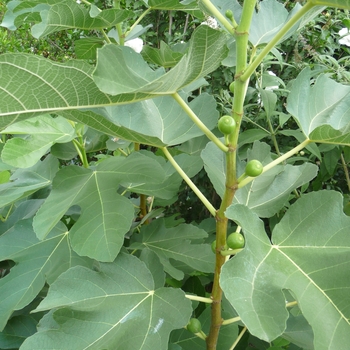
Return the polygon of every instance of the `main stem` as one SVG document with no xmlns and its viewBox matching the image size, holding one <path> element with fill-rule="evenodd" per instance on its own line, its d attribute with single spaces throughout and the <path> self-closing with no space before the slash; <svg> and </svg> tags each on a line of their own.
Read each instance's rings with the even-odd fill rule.
<svg viewBox="0 0 350 350">
<path fill-rule="evenodd" d="M 226 175 L 225 192 L 219 209 L 216 214 L 216 262 L 214 276 L 213 287 L 211 297 L 213 301 L 212 305 L 211 322 L 210 330 L 206 340 L 207 344 L 207 350 L 216 350 L 217 342 L 221 325 L 223 321 L 221 314 L 222 291 L 219 282 L 222 267 L 225 262 L 226 258 L 219 253 L 226 245 L 227 228 L 228 220 L 225 215 L 225 211 L 232 203 L 237 188 L 236 165 L 236 157 L 239 129 L 243 116 L 243 110 L 244 100 L 250 76 L 241 80 L 247 65 L 247 55 L 249 30 L 256 2 L 256 0 L 245 0 L 243 6 L 241 21 L 234 33 L 236 40 L 237 55 L 235 83 L 235 91 L 232 115 L 238 126 L 236 131 L 227 138 L 228 142 L 226 154 Z"/>
</svg>

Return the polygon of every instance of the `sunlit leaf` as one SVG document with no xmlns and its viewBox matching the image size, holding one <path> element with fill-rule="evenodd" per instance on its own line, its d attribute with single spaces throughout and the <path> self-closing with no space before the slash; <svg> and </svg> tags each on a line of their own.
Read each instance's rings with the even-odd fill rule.
<svg viewBox="0 0 350 350">
<path fill-rule="evenodd" d="M 304 195 L 290 208 L 272 233 L 271 243 L 265 231 L 263 222 L 248 208 L 240 205 L 231 205 L 226 212 L 227 216 L 242 226 L 246 241 L 246 247 L 223 266 L 220 282 L 226 296 L 237 311 L 251 333 L 269 342 L 284 332 L 288 313 L 286 309 L 283 290 L 289 290 L 296 299 L 298 305 L 314 332 L 314 349 L 339 349 L 350 341 L 350 311 L 348 306 L 350 299 L 348 291 L 350 287 L 350 218 L 343 214 L 342 194 L 331 191 L 321 191 Z"/>
<path fill-rule="evenodd" d="M 305 135 L 313 142 L 324 143 L 337 143 L 346 145 L 350 145 L 350 87 L 336 82 L 325 75 L 319 76 L 310 86 L 310 82 L 312 71 L 306 67 L 299 75 L 293 84 L 291 92 L 288 97 L 287 104 L 288 113 L 289 111 L 297 121 Z"/>
<path fill-rule="evenodd" d="M 48 0 L 45 5 L 40 4 L 43 2 L 31 1 L 24 1 L 18 6 L 15 1 L 11 4 L 10 11 L 4 19 L 2 25 L 12 29 L 20 23 L 20 18 L 15 18 L 26 13 L 31 13 L 36 15 L 36 23 L 32 28 L 32 35 L 36 38 L 40 38 L 55 32 L 69 29 L 70 28 L 77 28 L 87 30 L 101 29 L 115 25 L 122 22 L 132 14 L 131 11 L 116 9 L 110 9 L 99 11 L 97 15 L 92 17 L 88 9 L 74 1 L 64 0 L 53 2 Z M 38 19 L 38 15 L 40 15 L 41 20 Z"/>
<path fill-rule="evenodd" d="M 113 45 L 107 45 L 98 51 L 97 65 L 93 75 L 95 81 L 100 90 L 111 95 L 117 95 L 123 93 L 137 93 L 162 95 L 175 93 L 183 87 L 215 70 L 220 64 L 227 54 L 226 41 L 226 35 L 205 25 L 201 25 L 194 32 L 191 39 L 188 51 L 176 66 L 165 74 L 161 71 L 154 71 L 143 61 L 142 56 L 130 48 Z M 110 65 L 111 60 L 118 60 L 118 65 Z"/>
<path fill-rule="evenodd" d="M 101 261 L 113 261 L 119 252 L 124 240 L 124 235 L 130 228 L 134 215 L 134 207 L 130 200 L 117 193 L 120 182 L 127 180 L 141 182 L 157 182 L 162 180 L 164 176 L 163 169 L 155 162 L 140 153 L 133 153 L 128 158 L 116 157 L 110 158 L 98 164 L 95 170 L 74 166 L 69 166 L 61 169 L 57 174 L 53 182 L 53 187 L 49 196 L 34 218 L 34 229 L 40 239 L 44 239 L 54 226 L 73 205 L 78 205 L 81 209 L 81 214 L 78 220 L 71 229 L 69 235 L 73 249 L 79 254 L 89 256 Z"/>
<path fill-rule="evenodd" d="M 114 125 L 122 127 L 121 131 L 130 130 L 128 139 L 132 138 L 136 142 L 141 134 L 144 139 L 150 138 L 148 142 L 152 141 L 155 145 L 176 145 L 196 137 L 204 134 L 192 121 L 177 102 L 171 96 L 161 96 L 153 99 L 125 105 L 117 106 L 112 106 L 91 110 L 105 117 L 106 120 L 113 123 Z M 216 100 L 205 92 L 194 99 L 188 104 L 193 111 L 209 129 L 213 129 L 216 125 L 218 117 L 218 113 L 216 109 Z M 123 138 L 123 131 L 121 134 L 115 134 Z M 159 141 L 153 141 L 155 138 Z"/>
</svg>

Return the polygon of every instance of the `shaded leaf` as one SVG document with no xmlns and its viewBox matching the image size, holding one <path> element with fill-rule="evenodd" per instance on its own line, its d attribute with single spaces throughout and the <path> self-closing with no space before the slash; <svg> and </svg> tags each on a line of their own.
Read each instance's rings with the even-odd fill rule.
<svg viewBox="0 0 350 350">
<path fill-rule="evenodd" d="M 188 1 L 187 4 L 183 4 L 184 2 L 185 1 L 171 0 L 145 0 L 144 2 L 150 7 L 153 9 L 166 10 L 198 10 L 198 8 L 197 1 Z"/>
<path fill-rule="evenodd" d="M 231 205 L 226 212 L 227 217 L 237 222 L 243 229 L 246 240 L 246 245 L 243 251 L 227 262 L 223 267 L 220 282 L 226 296 L 238 313 L 252 334 L 270 342 L 284 332 L 288 315 L 285 305 L 285 298 L 283 290 L 289 290 L 296 299 L 303 314 L 314 330 L 314 349 L 339 349 L 350 340 L 350 310 L 348 306 L 350 301 L 349 293 L 350 269 L 350 218 L 344 215 L 341 194 L 333 191 L 319 191 L 302 196 L 288 211 L 272 232 L 272 245 L 265 232 L 264 225 L 252 211 L 242 205 Z"/>
<path fill-rule="evenodd" d="M 23 315 L 18 315 L 20 316 L 15 316 L 11 318 L 2 332 L 0 332 L 0 349 L 14 349 L 19 348 L 25 339 L 30 336 L 36 332 L 36 327 L 38 322 L 35 316 Z"/>
<path fill-rule="evenodd" d="M 102 48 L 104 44 L 104 40 L 101 38 L 82 38 L 80 39 L 75 41 L 74 43 L 75 53 L 77 58 L 80 59 L 91 60 L 95 60 L 96 58 L 96 52 L 98 48 Z"/>
<path fill-rule="evenodd" d="M 169 334 L 173 329 L 180 328 L 186 325 L 191 314 L 191 303 L 180 289 L 164 288 L 154 289 L 152 275 L 143 263 L 133 256 L 122 254 L 117 257 L 115 262 L 108 264 L 101 264 L 98 272 L 81 267 L 73 268 L 64 273 L 51 285 L 48 295 L 38 307 L 36 311 L 54 309 L 41 320 L 38 333 L 26 340 L 20 349 L 24 350 L 55 347 L 56 349 L 71 350 L 89 349 L 94 350 L 121 348 L 125 350 L 150 349 L 167 350 Z"/>
<path fill-rule="evenodd" d="M 215 257 L 209 244 L 195 244 L 190 241 L 195 240 L 202 239 L 207 237 L 207 233 L 203 230 L 188 224 L 181 224 L 175 227 L 167 228 L 163 219 L 157 219 L 150 224 L 142 227 L 141 234 L 137 239 L 140 243 L 133 243 L 129 249 L 142 249 L 147 248 L 156 253 L 164 266 L 164 270 L 177 280 L 181 280 L 184 276 L 184 273 L 176 268 L 172 265 L 170 259 L 182 262 L 194 269 L 204 272 L 213 272 Z"/>
<path fill-rule="evenodd" d="M 172 332 L 170 339 L 170 343 L 175 344 L 181 346 L 181 350 L 203 350 L 206 346 L 204 340 L 197 337 L 197 336 L 185 329 L 181 329 Z M 234 341 L 238 334 L 238 325 L 234 323 L 233 324 L 222 326 L 218 338 L 217 349 L 229 349 Z M 202 328 L 205 334 L 209 334 L 211 319 L 211 308 L 207 307 L 204 311 L 198 318 L 201 322 Z M 233 316 L 223 310 L 222 317 L 225 319 L 231 318 Z"/>
<path fill-rule="evenodd" d="M 182 53 L 174 51 L 164 42 L 160 40 L 160 48 L 158 49 L 152 47 L 147 45 L 143 47 L 142 54 L 145 60 L 151 63 L 161 66 L 165 68 L 169 68 L 175 66 L 182 57 L 183 55 Z"/>
<path fill-rule="evenodd" d="M 154 160 L 161 166 L 165 173 L 165 178 L 159 182 L 149 183 L 141 183 L 138 181 L 133 182 L 129 181 L 121 184 L 130 191 L 153 196 L 164 199 L 171 199 L 177 196 L 180 186 L 183 181 L 182 177 L 181 177 L 170 163 L 165 161 L 164 157 L 154 156 L 151 152 L 147 153 L 144 151 L 140 151 L 146 154 Z M 174 157 L 175 160 L 183 170 L 190 178 L 194 176 L 203 168 L 203 162 L 199 156 L 190 156 L 186 154 L 180 154 Z"/>
<path fill-rule="evenodd" d="M 61 223 L 55 227 L 48 238 L 44 241 L 40 242 L 37 238 L 32 228 L 32 219 L 20 221 L 11 229 L 0 237 L 0 261 L 5 260 L 11 260 L 16 263 L 8 275 L 0 279 L 0 292 L 2 299 L 0 311 L 0 329 L 4 328 L 8 319 L 14 310 L 18 310 L 29 304 L 37 295 L 43 287 L 46 282 L 50 283 L 54 281 L 58 275 L 70 267 L 79 264 L 87 265 L 88 261 L 76 256 L 70 249 L 66 227 Z"/>
<path fill-rule="evenodd" d="M 58 170 L 58 160 L 51 155 L 32 167 L 27 169 L 17 169 L 12 175 L 9 183 L 0 184 L 0 207 L 3 207 L 19 199 L 30 195 L 42 188 L 50 186 L 55 175 Z"/>
</svg>

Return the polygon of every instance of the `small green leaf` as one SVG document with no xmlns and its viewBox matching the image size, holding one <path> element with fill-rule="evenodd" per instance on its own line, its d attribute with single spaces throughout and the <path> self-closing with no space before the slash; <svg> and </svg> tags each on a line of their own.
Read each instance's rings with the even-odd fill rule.
<svg viewBox="0 0 350 350">
<path fill-rule="evenodd" d="M 38 162 L 41 157 L 45 155 L 51 146 L 55 143 L 65 143 L 70 141 L 76 136 L 75 131 L 71 124 L 65 119 L 61 117 L 53 118 L 47 115 L 43 115 L 15 123 L 3 130 L 3 133 L 15 135 L 28 134 L 25 138 L 12 138 L 7 141 L 1 153 L 1 157 L 4 162 L 18 168 L 27 168 L 32 166 Z"/>
<path fill-rule="evenodd" d="M 146 45 L 143 47 L 142 54 L 143 58 L 147 61 L 166 68 L 170 68 L 174 66 L 179 62 L 183 55 L 182 53 L 174 51 L 164 42 L 160 40 L 160 48 L 158 49 Z"/>
<path fill-rule="evenodd" d="M 31 168 L 15 170 L 10 179 L 11 181 L 0 185 L 0 207 L 3 207 L 21 198 L 26 197 L 34 193 L 40 189 L 50 186 L 53 178 L 58 170 L 58 160 L 51 156 L 44 158 L 44 161 L 38 163 Z"/>
</svg>

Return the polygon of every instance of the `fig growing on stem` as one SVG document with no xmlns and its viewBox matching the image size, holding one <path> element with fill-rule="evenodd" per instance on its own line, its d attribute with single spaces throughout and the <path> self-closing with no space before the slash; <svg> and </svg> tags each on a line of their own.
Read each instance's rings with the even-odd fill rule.
<svg viewBox="0 0 350 350">
<path fill-rule="evenodd" d="M 242 234 L 238 232 L 233 232 L 235 233 L 231 233 L 227 238 L 227 244 L 229 248 L 234 249 L 238 249 L 243 248 L 245 244 L 245 240 L 243 235 Z"/>
<path fill-rule="evenodd" d="M 225 115 L 220 118 L 218 122 L 218 127 L 221 133 L 225 134 L 223 135 L 228 135 L 234 132 L 236 128 L 236 123 L 234 119 L 230 116 L 229 115 Z"/>
<path fill-rule="evenodd" d="M 247 176 L 254 177 L 259 176 L 263 171 L 263 166 L 261 162 L 257 160 L 251 160 L 246 164 L 245 173 Z"/>
<path fill-rule="evenodd" d="M 198 333 L 200 332 L 202 328 L 201 323 L 197 318 L 191 318 L 187 326 L 187 330 L 192 333 Z"/>
</svg>

